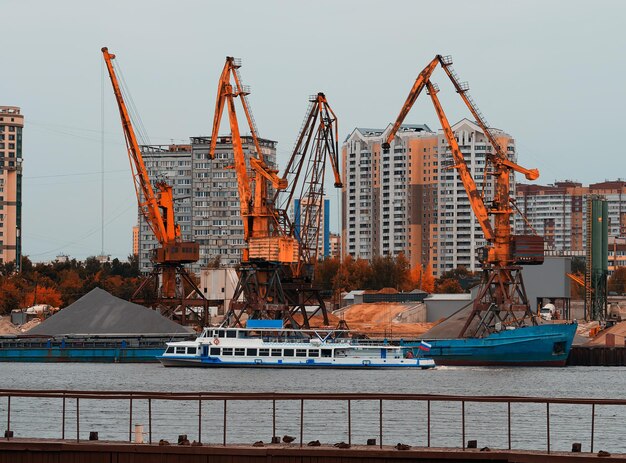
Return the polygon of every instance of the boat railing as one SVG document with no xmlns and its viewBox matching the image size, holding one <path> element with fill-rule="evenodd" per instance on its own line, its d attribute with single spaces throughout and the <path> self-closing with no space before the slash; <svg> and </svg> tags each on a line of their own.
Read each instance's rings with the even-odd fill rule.
<svg viewBox="0 0 626 463">
<path fill-rule="evenodd" d="M 392 393 L 290 393 L 105 391 L 0 389 L 0 421 L 6 424 L 5 439 L 33 437 L 80 441 L 99 432 L 101 439 L 133 442 L 137 435 L 134 426 L 142 422 L 148 444 L 163 439 L 175 439 L 177 434 L 185 434 L 199 442 L 213 442 L 218 444 L 244 443 L 279 435 L 285 432 L 293 435 L 294 445 L 306 446 L 305 437 L 330 443 L 344 440 L 349 445 L 374 440 L 379 447 L 400 442 L 421 447 L 457 447 L 465 451 L 469 447 L 501 449 L 560 451 L 570 447 L 574 438 L 584 452 L 593 452 L 599 448 L 626 453 L 626 444 L 622 438 L 622 420 L 626 399 L 561 398 L 509 396 L 474 396 Z"/>
</svg>

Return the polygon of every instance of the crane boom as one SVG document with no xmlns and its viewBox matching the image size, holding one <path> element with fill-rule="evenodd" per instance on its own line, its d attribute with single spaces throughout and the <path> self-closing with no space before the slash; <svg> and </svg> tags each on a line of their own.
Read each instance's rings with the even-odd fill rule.
<svg viewBox="0 0 626 463">
<path fill-rule="evenodd" d="M 162 181 L 157 185 L 161 193 L 158 199 L 152 187 L 125 102 L 118 81 L 113 64 L 115 55 L 108 52 L 108 47 L 103 47 L 102 52 L 113 88 L 121 118 L 124 135 L 139 207 L 159 243 L 163 244 L 174 241 L 179 235 L 178 228 L 174 226 L 173 209 L 173 201 L 171 188 Z M 165 209 L 167 215 L 164 221 L 161 212 L 161 208 Z"/>
<path fill-rule="evenodd" d="M 227 57 L 219 80 L 209 153 L 210 159 L 214 158 L 222 115 L 226 106 L 228 112 L 234 157 L 234 166 L 237 177 L 240 207 L 244 231 L 244 241 L 249 244 L 256 240 L 257 248 L 263 248 L 262 254 L 269 255 L 264 249 L 285 249 L 277 252 L 280 256 L 278 260 L 291 262 L 294 258 L 294 243 L 276 242 L 270 243 L 267 239 L 271 240 L 281 233 L 276 212 L 267 202 L 268 183 L 278 190 L 287 188 L 287 181 L 277 175 L 278 171 L 272 168 L 265 162 L 250 109 L 246 97 L 250 92 L 242 85 L 238 70 L 241 65 L 239 61 L 232 57 Z M 254 181 L 252 182 L 248 173 L 234 101 L 236 97 L 240 98 L 252 137 L 256 156 L 249 156 L 249 165 L 254 174 Z M 250 257 L 249 247 L 243 253 L 244 262 Z"/>
<path fill-rule="evenodd" d="M 485 236 L 488 241 L 493 241 L 494 235 L 492 227 L 489 218 L 489 213 L 468 168 L 448 120 L 436 94 L 438 91 L 429 79 L 427 85 L 428 91 L 443 129 L 445 136 L 450 146 L 454 162 L 453 168 L 457 170 L 471 204 L 473 210 Z"/>
<path fill-rule="evenodd" d="M 399 114 L 394 124 L 385 141 L 382 145 L 383 149 L 388 149 L 403 121 L 427 83 L 440 60 L 440 55 L 437 55 L 420 73 L 411 89 L 407 98 L 401 109 Z"/>
</svg>

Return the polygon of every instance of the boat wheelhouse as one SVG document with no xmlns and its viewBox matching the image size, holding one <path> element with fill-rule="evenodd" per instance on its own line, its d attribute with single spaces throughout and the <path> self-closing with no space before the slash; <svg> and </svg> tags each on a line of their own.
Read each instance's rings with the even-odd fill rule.
<svg viewBox="0 0 626 463">
<path fill-rule="evenodd" d="M 246 328 L 205 328 L 199 337 L 194 341 L 171 342 L 159 359 L 164 366 L 231 367 L 285 367 L 308 368 L 312 367 L 329 368 L 431 368 L 436 365 L 432 359 L 404 352 L 402 347 L 349 338 L 346 330 L 296 330 L 283 328 L 281 320 L 248 320 Z"/>
</svg>

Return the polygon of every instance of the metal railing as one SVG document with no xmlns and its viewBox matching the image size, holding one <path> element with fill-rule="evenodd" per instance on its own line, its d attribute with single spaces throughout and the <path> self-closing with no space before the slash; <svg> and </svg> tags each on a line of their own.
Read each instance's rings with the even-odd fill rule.
<svg viewBox="0 0 626 463">
<path fill-rule="evenodd" d="M 228 442 L 229 403 L 247 401 L 271 403 L 272 437 L 277 435 L 277 403 L 294 403 L 299 405 L 299 436 L 296 445 L 305 446 L 304 437 L 305 404 L 310 403 L 318 407 L 329 401 L 338 401 L 346 404 L 345 428 L 347 432 L 347 444 L 352 445 L 354 424 L 353 404 L 358 401 L 373 404 L 378 418 L 376 425 L 378 445 L 382 449 L 385 437 L 388 443 L 397 441 L 397 436 L 384 435 L 384 422 L 386 417 L 383 404 L 389 402 L 418 402 L 426 405 L 425 429 L 426 447 L 431 447 L 432 437 L 433 403 L 460 403 L 460 412 L 456 418 L 452 417 L 451 421 L 455 427 L 460 424 L 458 447 L 465 450 L 468 431 L 466 405 L 470 403 L 489 404 L 506 404 L 506 431 L 509 450 L 513 450 L 512 404 L 533 404 L 545 407 L 545 423 L 546 453 L 552 452 L 551 427 L 551 410 L 560 405 L 587 407 L 590 414 L 589 444 L 590 452 L 594 452 L 594 443 L 597 432 L 596 425 L 597 407 L 612 406 L 626 406 L 626 399 L 594 399 L 503 396 L 473 396 L 406 394 L 354 393 L 236 393 L 104 391 L 54 390 L 22 390 L 0 389 L 0 397 L 5 399 L 6 426 L 5 439 L 14 438 L 11 431 L 12 419 L 17 413 L 12 407 L 12 398 L 44 399 L 49 404 L 51 399 L 58 399 L 61 403 L 61 414 L 59 426 L 59 438 L 80 441 L 81 405 L 88 401 L 97 401 L 104 407 L 105 402 L 115 400 L 128 402 L 128 441 L 132 443 L 134 411 L 139 401 L 145 401 L 147 405 L 148 443 L 153 443 L 153 401 L 185 402 L 197 405 L 197 440 L 202 443 L 203 423 L 203 403 L 221 403 L 223 410 L 221 417 L 223 431 L 221 444 L 226 446 Z M 68 422 L 73 422 L 76 434 L 74 438 L 68 438 L 66 431 Z M 75 418 L 68 421 L 68 403 L 74 401 Z M 216 418 L 213 414 L 211 422 L 215 423 Z M 0 421 L 3 414 L 0 406 Z M 88 412 L 93 415 L 93 406 Z M 34 429 L 37 423 L 31 423 Z M 535 429 L 538 434 L 542 431 Z"/>
</svg>

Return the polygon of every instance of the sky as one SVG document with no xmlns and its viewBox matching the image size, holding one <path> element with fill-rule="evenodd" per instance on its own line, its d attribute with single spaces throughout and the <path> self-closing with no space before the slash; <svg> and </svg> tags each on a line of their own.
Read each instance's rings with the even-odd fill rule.
<svg viewBox="0 0 626 463">
<path fill-rule="evenodd" d="M 323 90 L 338 117 L 341 141 L 356 127 L 384 127 L 395 119 L 417 74 L 437 54 L 452 55 L 457 73 L 470 83 L 470 93 L 492 126 L 505 130 L 516 139 L 519 164 L 540 169 L 540 185 L 570 178 L 586 184 L 626 176 L 625 151 L 619 142 L 626 104 L 626 34 L 623 29 L 626 1 L 419 1 L 319 0 L 314 2 L 267 0 L 228 2 L 207 1 L 117 0 L 98 2 L 79 0 L 0 0 L 3 45 L 0 63 L 0 105 L 20 106 L 26 119 L 23 142 L 23 252 L 34 261 L 47 261 L 62 253 L 81 259 L 104 252 L 125 259 L 132 251 L 132 228 L 137 218 L 136 202 L 119 118 L 100 49 L 106 45 L 116 57 L 152 144 L 185 143 L 191 136 L 210 135 L 218 79 L 226 56 L 242 58 L 242 80 L 253 89 L 249 98 L 260 136 L 278 141 L 278 165 L 284 168 L 304 117 L 308 96 Z M 440 68 L 431 79 L 441 85 L 440 98 L 452 123 L 467 116 Z M 404 122 L 440 126 L 427 98 L 420 98 Z M 102 210 L 101 163 L 104 156 L 104 214 Z M 331 229 L 338 230 L 337 210 L 332 213 Z M 329 191 L 330 200 L 337 206 L 337 192 Z"/>
</svg>

